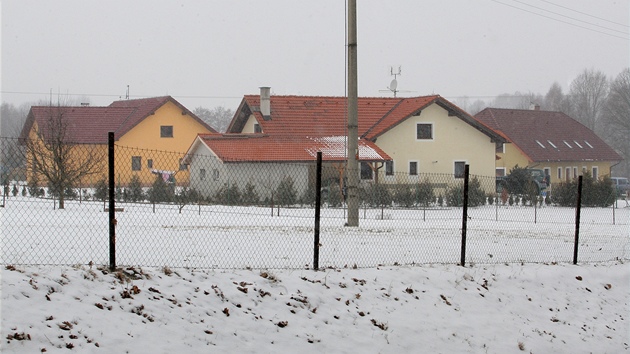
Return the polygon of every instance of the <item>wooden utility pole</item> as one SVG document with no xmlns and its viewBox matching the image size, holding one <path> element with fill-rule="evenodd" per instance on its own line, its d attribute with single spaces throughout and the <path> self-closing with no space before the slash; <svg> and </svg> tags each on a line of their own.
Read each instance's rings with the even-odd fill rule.
<svg viewBox="0 0 630 354">
<path fill-rule="evenodd" d="M 359 156 L 358 143 L 358 102 L 357 38 L 356 0 L 349 0 L 348 3 L 348 109 L 348 121 L 347 125 L 348 131 L 347 158 L 348 164 L 347 168 L 348 172 L 347 200 L 348 210 L 347 226 L 359 226 L 359 198 L 358 193 L 359 175 L 358 160 Z"/>
</svg>

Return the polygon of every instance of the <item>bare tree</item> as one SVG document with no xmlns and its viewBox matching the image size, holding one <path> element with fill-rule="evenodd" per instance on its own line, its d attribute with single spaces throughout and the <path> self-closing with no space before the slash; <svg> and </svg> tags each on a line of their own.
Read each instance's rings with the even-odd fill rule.
<svg viewBox="0 0 630 354">
<path fill-rule="evenodd" d="M 227 128 L 233 117 L 234 113 L 231 109 L 227 109 L 222 106 L 218 106 L 211 110 L 207 108 L 203 107 L 198 107 L 194 109 L 193 113 L 206 122 L 206 123 L 219 132 L 225 132 Z"/>
<path fill-rule="evenodd" d="M 613 80 L 611 84 L 602 118 L 602 124 L 605 140 L 620 153 L 624 158 L 622 166 L 624 176 L 630 176 L 630 79 L 630 68 L 626 68 Z"/>
<path fill-rule="evenodd" d="M 581 74 L 572 81 L 570 88 L 570 97 L 572 109 L 571 116 L 598 134 L 600 132 L 595 129 L 599 129 L 598 122 L 602 113 L 606 100 L 609 85 L 607 77 L 603 72 L 592 69 L 585 69 Z"/>
<path fill-rule="evenodd" d="M 48 184 L 52 193 L 57 194 L 59 199 L 58 203 L 59 209 L 65 209 L 65 193 L 74 187 L 87 177 L 103 173 L 106 159 L 106 149 L 99 145 L 80 144 L 73 142 L 70 133 L 70 122 L 68 116 L 70 110 L 66 106 L 59 105 L 46 107 L 40 118 L 32 126 L 29 131 L 23 131 L 22 140 L 24 147 L 24 157 L 27 162 L 27 169 L 30 177 L 38 179 L 42 177 Z M 31 119 L 35 122 L 33 109 L 32 108 L 26 123 Z"/>
<path fill-rule="evenodd" d="M 542 106 L 544 110 L 555 111 L 562 112 L 570 116 L 571 112 L 570 102 L 567 96 L 563 94 L 562 88 L 558 82 L 554 82 L 545 96 Z"/>
</svg>

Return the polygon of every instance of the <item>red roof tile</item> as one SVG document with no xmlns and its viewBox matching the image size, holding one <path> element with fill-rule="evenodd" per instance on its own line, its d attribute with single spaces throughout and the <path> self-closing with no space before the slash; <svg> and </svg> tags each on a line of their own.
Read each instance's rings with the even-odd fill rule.
<svg viewBox="0 0 630 354">
<path fill-rule="evenodd" d="M 276 136 L 289 135 L 294 136 L 343 136 L 347 134 L 347 97 L 293 96 L 271 96 L 270 100 L 271 112 L 270 119 L 265 120 L 260 111 L 260 95 L 246 95 L 227 131 L 233 133 L 240 133 L 250 114 L 254 115 L 265 134 Z M 502 137 L 478 122 L 472 117 L 439 95 L 406 98 L 358 97 L 358 132 L 359 136 L 369 140 L 373 140 L 408 118 L 434 103 L 438 104 L 452 115 L 456 116 L 496 141 L 505 141 Z"/>
<path fill-rule="evenodd" d="M 345 161 L 346 151 L 345 137 L 341 136 L 328 137 L 282 136 L 271 136 L 267 134 L 201 134 L 189 150 L 189 154 L 194 151 L 200 139 L 209 148 L 223 161 L 238 162 L 242 161 L 271 162 L 311 162 L 315 160 L 318 151 L 322 151 L 322 161 Z M 373 143 L 365 140 L 359 140 L 359 160 L 366 161 L 376 161 L 391 160 L 391 158 Z"/>
<path fill-rule="evenodd" d="M 561 112 L 557 112 L 534 110 L 522 110 L 486 108 L 475 116 L 478 121 L 504 136 L 513 143 L 533 162 L 560 161 L 618 161 L 622 160 L 621 156 L 617 153 L 592 131 L 572 118 Z"/>
<path fill-rule="evenodd" d="M 211 131 L 216 131 L 170 96 L 128 100 L 116 101 L 105 107 L 91 107 L 87 106 L 69 107 L 32 106 L 22 133 L 22 138 L 29 132 L 34 122 L 38 122 L 38 127 L 46 138 L 49 134 L 46 122 L 51 116 L 55 117 L 63 113 L 63 120 L 67 125 L 66 140 L 76 143 L 85 144 L 105 144 L 107 140 L 107 132 L 114 131 L 117 140 L 147 117 L 169 101 L 174 103 L 190 116 Z"/>
</svg>

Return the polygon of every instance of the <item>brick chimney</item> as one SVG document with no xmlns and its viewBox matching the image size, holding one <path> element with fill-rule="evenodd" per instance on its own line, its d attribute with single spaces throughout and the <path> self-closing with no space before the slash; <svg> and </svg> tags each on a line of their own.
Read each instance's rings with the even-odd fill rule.
<svg viewBox="0 0 630 354">
<path fill-rule="evenodd" d="M 271 118 L 270 113 L 270 87 L 260 87 L 260 111 L 263 116 L 265 120 L 269 120 Z"/>
</svg>

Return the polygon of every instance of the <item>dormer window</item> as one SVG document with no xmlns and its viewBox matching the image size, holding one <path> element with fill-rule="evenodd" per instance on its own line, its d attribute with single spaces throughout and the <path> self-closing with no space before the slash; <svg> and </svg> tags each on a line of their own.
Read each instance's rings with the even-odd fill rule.
<svg viewBox="0 0 630 354">
<path fill-rule="evenodd" d="M 256 123 L 254 125 L 254 133 L 262 133 L 262 129 L 260 125 L 261 124 Z"/>
</svg>

